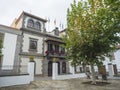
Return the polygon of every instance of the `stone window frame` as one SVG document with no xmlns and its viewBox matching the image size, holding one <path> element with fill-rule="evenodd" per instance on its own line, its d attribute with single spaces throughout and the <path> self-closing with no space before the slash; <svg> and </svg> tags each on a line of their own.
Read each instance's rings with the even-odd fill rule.
<svg viewBox="0 0 120 90">
<path fill-rule="evenodd" d="M 29 51 L 32 51 L 37 52 L 38 44 L 38 39 L 33 38 L 29 38 Z M 32 45 L 32 44 L 36 44 L 34 48 Z"/>
<path fill-rule="evenodd" d="M 42 31 L 41 30 L 41 23 L 37 21 L 35 24 L 35 29 Z"/>
<path fill-rule="evenodd" d="M 34 28 L 34 23 L 33 19 L 28 19 L 27 23 L 27 27 Z"/>
</svg>

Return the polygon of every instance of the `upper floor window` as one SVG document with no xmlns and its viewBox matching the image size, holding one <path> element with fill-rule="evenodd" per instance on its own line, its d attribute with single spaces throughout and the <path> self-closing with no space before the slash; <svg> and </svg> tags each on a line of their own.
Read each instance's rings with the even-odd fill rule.
<svg viewBox="0 0 120 90">
<path fill-rule="evenodd" d="M 48 51 L 53 51 L 53 44 L 49 43 L 48 44 Z"/>
<path fill-rule="evenodd" d="M 35 28 L 39 30 L 41 30 L 41 24 L 38 22 L 35 23 Z"/>
<path fill-rule="evenodd" d="M 37 41 L 39 40 L 31 38 L 30 39 L 29 49 L 31 50 L 33 50 L 37 51 Z"/>
<path fill-rule="evenodd" d="M 29 19 L 27 25 L 29 27 L 34 27 L 34 21 L 31 19 Z"/>
<path fill-rule="evenodd" d="M 57 51 L 58 53 L 59 49 L 59 45 L 55 45 L 55 51 Z"/>
</svg>

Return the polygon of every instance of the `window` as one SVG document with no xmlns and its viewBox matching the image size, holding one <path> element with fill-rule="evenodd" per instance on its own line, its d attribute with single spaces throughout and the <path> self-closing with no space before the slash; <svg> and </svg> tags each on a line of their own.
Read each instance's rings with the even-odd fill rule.
<svg viewBox="0 0 120 90">
<path fill-rule="evenodd" d="M 61 47 L 61 54 L 64 55 L 65 53 L 65 48 L 63 47 Z"/>
<path fill-rule="evenodd" d="M 55 51 L 57 51 L 58 53 L 59 49 L 59 45 L 55 45 Z"/>
<path fill-rule="evenodd" d="M 35 23 L 35 28 L 39 30 L 41 30 L 41 24 L 38 22 Z"/>
<path fill-rule="evenodd" d="M 49 44 L 50 46 L 49 45 L 50 49 L 48 50 L 53 51 L 53 45 L 51 44 Z"/>
<path fill-rule="evenodd" d="M 27 25 L 29 27 L 34 27 L 34 21 L 31 19 L 29 19 Z"/>
<path fill-rule="evenodd" d="M 30 38 L 30 44 L 29 49 L 31 50 L 35 50 L 36 52 L 37 48 L 37 41 L 39 40 Z"/>
<path fill-rule="evenodd" d="M 65 48 L 63 47 L 61 47 L 61 51 L 64 52 L 65 52 Z"/>
</svg>

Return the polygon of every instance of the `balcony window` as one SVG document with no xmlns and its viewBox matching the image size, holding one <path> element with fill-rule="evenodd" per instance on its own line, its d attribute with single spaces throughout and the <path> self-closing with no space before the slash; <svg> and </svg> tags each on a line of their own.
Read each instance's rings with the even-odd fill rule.
<svg viewBox="0 0 120 90">
<path fill-rule="evenodd" d="M 30 39 L 29 50 L 32 50 L 37 51 L 37 41 L 39 40 L 31 38 Z"/>
<path fill-rule="evenodd" d="M 58 53 L 59 53 L 59 45 L 55 45 L 55 52 Z"/>
<path fill-rule="evenodd" d="M 53 51 L 53 44 L 49 43 L 48 44 L 48 51 Z"/>
<path fill-rule="evenodd" d="M 61 47 L 61 54 L 65 54 L 65 48 Z"/>
</svg>

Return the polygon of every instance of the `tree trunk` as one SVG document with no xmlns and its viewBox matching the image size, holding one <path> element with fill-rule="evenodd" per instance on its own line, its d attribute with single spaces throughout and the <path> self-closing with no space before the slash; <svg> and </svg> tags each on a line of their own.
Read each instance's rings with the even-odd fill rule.
<svg viewBox="0 0 120 90">
<path fill-rule="evenodd" d="M 86 73 L 86 65 L 84 64 L 82 64 L 84 73 Z"/>
<path fill-rule="evenodd" d="M 92 79 L 92 83 L 90 84 L 96 84 L 95 73 L 94 68 L 94 64 L 91 64 L 91 69 Z"/>
</svg>

